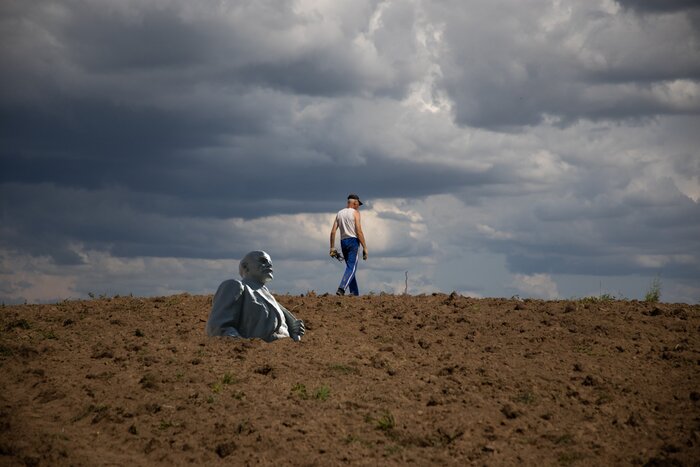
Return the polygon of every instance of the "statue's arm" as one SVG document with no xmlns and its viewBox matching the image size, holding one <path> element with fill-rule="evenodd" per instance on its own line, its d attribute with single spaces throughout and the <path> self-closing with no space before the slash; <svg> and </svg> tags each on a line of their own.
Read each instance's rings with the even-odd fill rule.
<svg viewBox="0 0 700 467">
<path fill-rule="evenodd" d="M 242 337 L 238 331 L 242 302 L 243 286 L 240 281 L 231 279 L 221 283 L 216 292 L 213 299 L 212 307 L 206 328 L 207 333 L 209 337 L 217 336 Z"/>
<path fill-rule="evenodd" d="M 289 332 L 293 340 L 299 341 L 305 333 L 305 326 L 303 321 L 297 318 L 288 310 L 285 307 L 278 303 L 285 317 Z"/>
</svg>

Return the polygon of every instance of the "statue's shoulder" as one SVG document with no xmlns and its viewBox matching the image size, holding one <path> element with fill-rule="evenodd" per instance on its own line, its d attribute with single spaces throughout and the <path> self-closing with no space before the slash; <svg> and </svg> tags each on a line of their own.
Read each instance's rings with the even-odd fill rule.
<svg viewBox="0 0 700 467">
<path fill-rule="evenodd" d="M 215 295 L 215 297 L 225 297 L 226 300 L 237 300 L 242 294 L 244 290 L 244 286 L 240 280 L 233 279 L 229 279 L 222 282 L 219 286 Z"/>
</svg>

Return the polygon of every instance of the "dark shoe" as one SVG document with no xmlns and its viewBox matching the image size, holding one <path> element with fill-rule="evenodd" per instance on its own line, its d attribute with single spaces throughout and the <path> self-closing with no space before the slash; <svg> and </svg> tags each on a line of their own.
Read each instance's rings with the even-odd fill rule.
<svg viewBox="0 0 700 467">
<path fill-rule="evenodd" d="M 345 293 L 344 289 L 340 288 L 338 288 L 336 292 L 336 295 L 342 296 L 346 294 Z"/>
</svg>

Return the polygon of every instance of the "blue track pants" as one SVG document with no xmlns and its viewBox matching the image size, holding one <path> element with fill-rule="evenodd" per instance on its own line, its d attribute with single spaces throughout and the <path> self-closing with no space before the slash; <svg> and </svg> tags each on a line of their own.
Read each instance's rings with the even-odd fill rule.
<svg viewBox="0 0 700 467">
<path fill-rule="evenodd" d="M 356 273 L 358 257 L 358 251 L 360 243 L 358 238 L 350 237 L 345 239 L 341 240 L 341 247 L 342 253 L 345 259 L 346 268 L 340 283 L 339 288 L 346 290 L 349 288 L 350 293 L 353 295 L 359 295 L 359 291 L 356 279 Z"/>
</svg>

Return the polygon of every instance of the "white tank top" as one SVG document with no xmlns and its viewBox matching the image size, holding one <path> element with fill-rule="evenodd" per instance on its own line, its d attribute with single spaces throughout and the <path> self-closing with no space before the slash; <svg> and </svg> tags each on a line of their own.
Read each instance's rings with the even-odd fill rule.
<svg viewBox="0 0 700 467">
<path fill-rule="evenodd" d="M 341 236 L 341 240 L 348 238 L 353 237 L 357 238 L 357 234 L 355 228 L 355 220 L 354 216 L 355 210 L 351 208 L 346 208 L 339 211 L 336 218 L 340 230 Z"/>
</svg>

